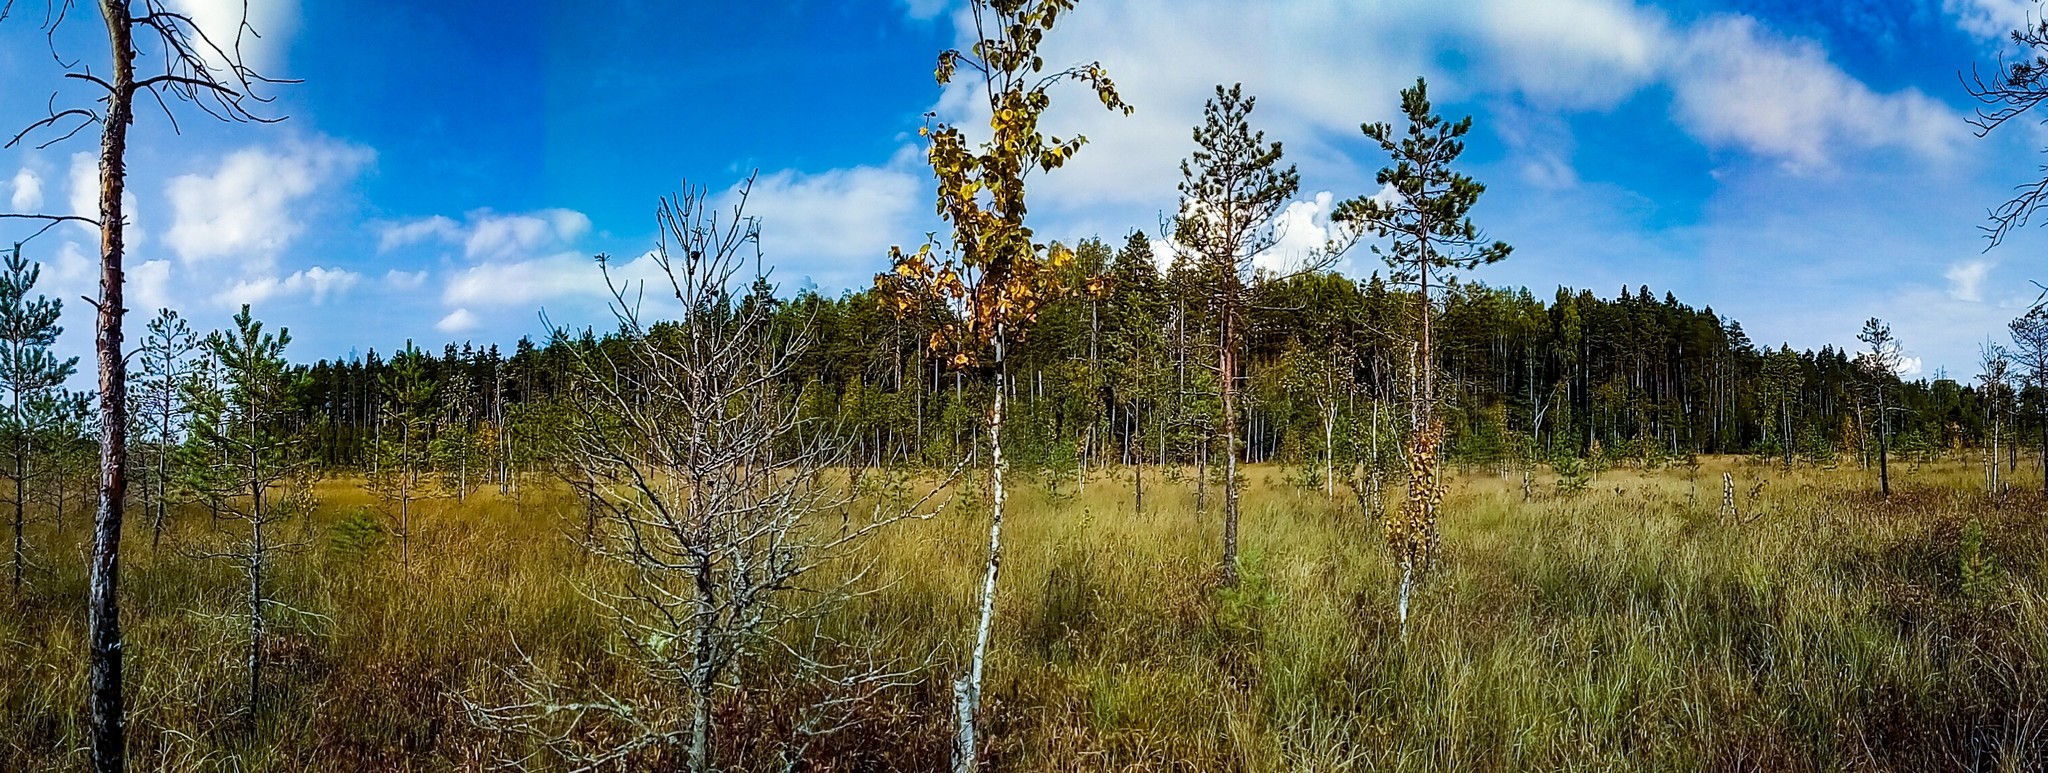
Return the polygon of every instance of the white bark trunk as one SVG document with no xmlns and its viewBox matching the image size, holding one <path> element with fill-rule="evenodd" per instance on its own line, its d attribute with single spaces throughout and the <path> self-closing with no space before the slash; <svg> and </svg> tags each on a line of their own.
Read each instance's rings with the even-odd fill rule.
<svg viewBox="0 0 2048 773">
<path fill-rule="evenodd" d="M 989 555 L 984 574 L 975 639 L 968 670 L 954 685 L 956 728 L 952 773 L 974 773 L 978 765 L 978 747 L 977 718 L 994 612 L 995 596 L 1002 555 L 1001 533 L 1005 506 L 1004 469 L 1001 438 L 1005 401 L 1001 330 L 998 326 L 996 346 L 997 385 L 989 421 L 989 437 L 991 456 L 992 517 L 989 535 Z"/>
</svg>

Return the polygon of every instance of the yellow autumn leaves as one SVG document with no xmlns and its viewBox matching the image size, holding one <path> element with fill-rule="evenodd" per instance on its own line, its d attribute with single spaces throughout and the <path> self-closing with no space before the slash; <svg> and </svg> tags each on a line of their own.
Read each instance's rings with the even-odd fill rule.
<svg viewBox="0 0 2048 773">
<path fill-rule="evenodd" d="M 1091 89 L 1106 108 L 1130 113 L 1100 64 L 1091 63 L 1048 76 L 1040 75 L 1046 63 L 1036 52 L 1045 32 L 1062 12 L 1072 9 L 1072 0 L 999 3 L 991 7 L 1007 21 L 998 37 L 979 40 L 967 54 L 955 49 L 941 53 L 933 75 L 944 86 L 964 69 L 982 75 L 989 111 L 990 140 L 971 145 L 957 127 L 942 122 L 919 129 L 928 144 L 927 159 L 936 179 L 936 212 L 953 227 L 949 253 L 941 258 L 931 241 L 912 252 L 891 248 L 892 270 L 874 278 L 879 303 L 898 317 L 925 316 L 935 324 L 929 347 L 959 369 L 974 366 L 1003 336 L 1018 336 L 1049 302 L 1079 290 L 1099 295 L 1106 285 L 1101 277 L 1072 277 L 1073 252 L 1063 246 L 1035 243 L 1025 222 L 1025 178 L 1033 169 L 1049 173 L 1072 160 L 1086 139 L 1047 137 L 1037 127 L 1051 100 L 1047 89 L 1058 82 L 1079 81 Z"/>
</svg>

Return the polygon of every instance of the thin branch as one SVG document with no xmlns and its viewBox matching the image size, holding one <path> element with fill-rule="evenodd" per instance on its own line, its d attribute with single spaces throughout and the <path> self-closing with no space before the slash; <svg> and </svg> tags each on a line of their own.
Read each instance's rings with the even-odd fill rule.
<svg viewBox="0 0 2048 773">
<path fill-rule="evenodd" d="M 73 108 L 53 113 L 31 124 L 19 132 L 0 148 L 12 148 L 27 135 L 39 129 L 54 125 L 58 121 L 69 116 L 82 116 L 85 120 L 57 139 L 39 145 L 36 149 L 45 149 L 56 143 L 70 138 L 84 127 L 100 122 L 99 116 L 92 111 L 79 108 Z"/>
</svg>

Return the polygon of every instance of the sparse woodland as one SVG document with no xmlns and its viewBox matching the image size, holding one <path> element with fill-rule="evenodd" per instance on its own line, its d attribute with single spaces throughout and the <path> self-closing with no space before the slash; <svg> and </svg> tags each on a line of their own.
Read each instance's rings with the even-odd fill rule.
<svg viewBox="0 0 2048 773">
<path fill-rule="evenodd" d="M 629 281 L 598 255 L 614 318 L 512 346 L 367 341 L 361 359 L 306 363 L 247 305 L 226 331 L 194 330 L 175 309 L 150 310 L 142 341 L 121 341 L 120 137 L 138 93 L 231 119 L 259 120 L 266 80 L 165 6 L 106 0 L 106 24 L 170 53 L 163 75 L 117 61 L 107 99 L 27 127 L 40 142 L 100 126 L 108 167 L 102 219 L 15 213 L 32 230 L 83 219 L 107 232 L 96 364 L 55 354 L 62 300 L 40 292 L 35 238 L 12 246 L 0 271 L 0 497 L 8 580 L 0 615 L 0 770 L 1551 770 L 2024 770 L 2048 760 L 2048 310 L 2026 309 L 1984 349 L 1981 377 L 1902 373 L 1902 343 L 1874 316 L 1857 341 L 1797 352 L 1695 300 L 1645 287 L 1536 290 L 1486 285 L 1483 266 L 1514 256 L 1468 214 L 1486 190 L 1459 162 L 1472 119 L 1438 111 L 1423 80 L 1400 92 L 1400 121 L 1364 124 L 1355 142 L 1385 160 L 1378 184 L 1337 207 L 1329 243 L 1276 264 L 1279 216 L 1300 185 L 1284 144 L 1241 85 L 1219 84 L 1189 142 L 1177 214 L 1104 237 L 1034 231 L 1028 192 L 1089 145 L 1040 129 L 1046 114 L 1132 111 L 1101 64 L 1046 62 L 1038 53 L 1074 0 L 975 0 L 976 46 L 938 55 L 937 84 L 971 83 L 990 125 L 922 127 L 941 232 L 877 257 L 874 286 L 833 295 L 778 287 L 760 252 L 762 221 L 691 188 L 659 203 L 656 279 Z M 2041 71 L 2020 63 L 1976 83 L 1987 132 L 2031 107 Z M 1995 212 L 1994 240 L 2033 211 L 2025 198 Z"/>
</svg>

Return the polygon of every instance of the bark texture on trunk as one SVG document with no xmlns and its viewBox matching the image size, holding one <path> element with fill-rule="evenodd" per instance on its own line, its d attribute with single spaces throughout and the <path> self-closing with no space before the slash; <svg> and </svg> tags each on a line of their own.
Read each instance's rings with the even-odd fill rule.
<svg viewBox="0 0 2048 773">
<path fill-rule="evenodd" d="M 978 766 L 979 739 L 977 725 L 983 679 L 994 614 L 995 595 L 1002 558 L 1002 531 L 1006 494 L 1004 484 L 1005 467 L 1001 439 L 1005 405 L 1006 377 L 1003 362 L 1003 332 L 999 324 L 995 340 L 996 387 L 988 425 L 991 456 L 991 485 L 992 517 L 989 535 L 989 555 L 984 574 L 974 643 L 967 672 L 954 683 L 956 733 L 952 773 L 974 773 Z"/>
<path fill-rule="evenodd" d="M 125 771 L 125 708 L 123 692 L 123 645 L 118 616 L 119 554 L 126 482 L 126 373 L 122 350 L 124 225 L 125 152 L 134 88 L 132 21 L 126 0 L 101 0 L 100 7 L 109 36 L 113 67 L 107 77 L 112 88 L 104 118 L 100 166 L 101 275 L 95 331 L 100 423 L 100 474 L 89 582 L 88 625 L 89 653 L 89 714 L 92 768 L 100 773 Z"/>
<path fill-rule="evenodd" d="M 1224 447 L 1224 525 L 1222 564 L 1222 584 L 1226 587 L 1236 586 L 1239 578 L 1238 562 L 1239 542 L 1240 493 L 1237 478 L 1237 461 L 1239 445 L 1236 404 L 1234 340 L 1233 309 L 1226 305 L 1221 320 L 1222 332 L 1219 356 L 1219 375 Z"/>
</svg>

